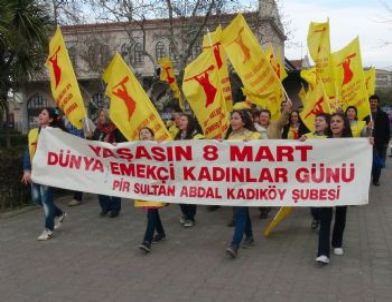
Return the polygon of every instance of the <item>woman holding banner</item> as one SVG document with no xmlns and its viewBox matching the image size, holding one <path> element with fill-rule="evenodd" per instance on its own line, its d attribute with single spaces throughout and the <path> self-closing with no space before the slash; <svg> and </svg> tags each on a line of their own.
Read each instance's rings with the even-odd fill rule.
<svg viewBox="0 0 392 302">
<path fill-rule="evenodd" d="M 165 231 L 162 225 L 158 209 L 166 205 L 160 202 L 141 201 L 137 200 L 135 202 L 135 207 L 144 207 L 147 211 L 147 226 L 143 242 L 139 245 L 139 249 L 147 253 L 151 252 L 151 242 L 158 242 L 166 239 Z M 154 140 L 154 133 L 149 127 L 145 127 L 140 130 L 138 139 L 148 141 Z M 158 233 L 154 236 L 155 231 Z"/>
<path fill-rule="evenodd" d="M 123 137 L 114 124 L 110 121 L 109 116 L 106 110 L 102 109 L 99 113 L 97 122 L 97 126 L 93 134 L 92 138 L 95 140 L 101 141 L 113 144 L 125 141 L 124 137 Z M 121 198 L 102 195 L 98 195 L 98 197 L 101 208 L 100 216 L 103 217 L 109 214 L 109 217 L 113 218 L 118 217 L 121 209 Z"/>
<path fill-rule="evenodd" d="M 316 115 L 314 124 L 315 130 L 314 132 L 310 132 L 301 136 L 300 141 L 304 141 L 307 139 L 318 139 L 327 138 L 328 132 L 329 132 L 330 122 L 330 115 L 326 113 L 320 113 Z M 311 228 L 312 230 L 316 230 L 319 226 L 320 220 L 320 209 L 312 206 L 311 211 L 311 215 L 313 219 L 312 218 Z"/>
<path fill-rule="evenodd" d="M 319 263 L 324 265 L 329 263 L 330 249 L 330 232 L 333 213 L 333 207 L 320 208 L 320 228 L 319 235 L 318 252 L 316 260 Z M 344 255 L 343 244 L 343 238 L 346 221 L 347 206 L 337 206 L 335 209 L 335 220 L 332 238 L 332 246 L 335 255 Z M 333 113 L 331 119 L 328 138 L 344 138 L 353 137 L 349 121 L 343 113 Z M 372 144 L 375 142 L 371 136 L 368 141 Z"/>
<path fill-rule="evenodd" d="M 39 128 L 31 129 L 28 135 L 28 147 L 24 155 L 23 166 L 24 173 L 21 181 L 26 185 L 31 184 L 31 196 L 33 202 L 43 207 L 45 216 L 45 229 L 37 239 L 40 241 L 45 241 L 51 239 L 54 234 L 54 230 L 59 228 L 63 222 L 67 214 L 55 205 L 53 197 L 53 191 L 51 187 L 39 184 L 33 183 L 31 179 L 31 164 L 37 147 L 38 137 L 41 129 L 48 127 L 58 127 L 62 128 L 57 119 L 56 111 L 52 108 L 44 108 L 39 115 L 38 120 L 39 124 Z M 55 224 L 56 217 L 57 219 Z"/>
<path fill-rule="evenodd" d="M 243 248 L 251 247 L 254 243 L 251 220 L 250 219 L 248 207 L 234 207 L 234 218 L 235 228 L 233 238 L 230 245 L 226 250 L 226 252 L 230 257 L 235 258 L 237 257 L 239 247 L 245 233 L 245 238 L 243 244 Z M 260 139 L 260 134 L 256 130 L 249 114 L 246 110 L 234 110 L 231 115 L 230 126 L 227 132 L 226 137 L 227 140 L 240 141 L 246 141 Z"/>
<path fill-rule="evenodd" d="M 201 134 L 197 131 L 198 127 L 195 119 L 191 115 L 184 113 L 180 113 L 178 120 L 178 126 L 179 130 L 174 140 L 179 140 L 198 139 L 202 138 Z M 180 219 L 180 223 L 186 228 L 193 227 L 195 223 L 195 217 L 197 209 L 197 206 L 193 204 L 180 204 L 182 215 Z"/>
</svg>

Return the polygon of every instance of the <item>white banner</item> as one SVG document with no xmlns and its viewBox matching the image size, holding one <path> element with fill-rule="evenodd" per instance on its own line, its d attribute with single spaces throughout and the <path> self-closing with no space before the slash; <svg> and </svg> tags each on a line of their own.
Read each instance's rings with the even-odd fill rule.
<svg viewBox="0 0 392 302">
<path fill-rule="evenodd" d="M 246 142 L 199 140 L 175 141 L 162 143 L 152 142 L 140 142 L 124 143 L 114 146 L 107 143 L 85 140 L 65 133 L 58 129 L 49 129 L 41 130 L 36 154 L 33 161 L 32 177 L 34 182 L 60 188 L 120 197 L 172 203 L 183 203 L 213 205 L 242 206 L 326 206 L 367 204 L 372 160 L 372 147 L 366 138 L 330 139 L 319 139 L 303 142 L 287 140 L 261 140 Z"/>
</svg>

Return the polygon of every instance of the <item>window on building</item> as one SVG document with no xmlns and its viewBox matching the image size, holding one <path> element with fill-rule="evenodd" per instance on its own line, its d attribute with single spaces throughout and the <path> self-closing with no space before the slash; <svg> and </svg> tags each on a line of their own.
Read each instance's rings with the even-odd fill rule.
<svg viewBox="0 0 392 302">
<path fill-rule="evenodd" d="M 137 43 L 134 45 L 133 52 L 133 63 L 137 65 L 139 64 L 139 65 L 143 63 L 143 50 L 142 45 L 141 43 Z"/>
<path fill-rule="evenodd" d="M 169 53 L 170 57 L 174 63 L 175 62 L 178 60 L 176 50 L 175 52 L 175 48 L 173 44 L 174 43 L 170 43 L 169 48 Z"/>
<path fill-rule="evenodd" d="M 158 41 L 160 42 L 157 42 L 156 47 L 156 59 L 158 60 L 166 56 L 166 49 L 164 43 L 162 41 Z"/>
</svg>

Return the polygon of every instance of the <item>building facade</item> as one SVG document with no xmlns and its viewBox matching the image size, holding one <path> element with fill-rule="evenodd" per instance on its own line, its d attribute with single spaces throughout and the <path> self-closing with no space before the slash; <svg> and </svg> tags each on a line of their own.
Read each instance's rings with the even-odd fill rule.
<svg viewBox="0 0 392 302">
<path fill-rule="evenodd" d="M 115 52 L 119 52 L 137 76 L 153 101 L 157 102 L 167 89 L 163 82 L 151 88 L 151 78 L 156 76 L 157 62 L 161 57 L 170 56 L 175 65 L 189 41 L 186 40 L 187 31 L 192 29 L 194 25 L 189 19 L 174 19 L 174 34 L 177 38 L 175 47 L 170 42 L 169 35 L 169 20 L 165 19 L 144 21 L 142 29 L 139 23 L 120 23 L 88 24 L 62 27 L 63 34 L 85 103 L 86 107 L 93 118 L 98 109 L 108 105 L 104 93 L 104 85 L 101 79 L 103 71 Z M 12 119 L 17 129 L 24 133 L 30 128 L 36 126 L 38 114 L 43 107 L 56 107 L 51 94 L 48 75 L 46 68 L 32 80 L 22 89 L 13 95 L 11 105 Z M 264 48 L 270 42 L 276 50 L 281 49 L 284 56 L 284 42 L 286 38 L 275 1 L 271 0 L 260 0 L 258 11 L 243 14 Z M 211 32 L 219 25 L 226 26 L 236 15 L 221 15 L 208 18 L 207 27 Z M 192 47 L 188 62 L 197 57 L 201 51 L 202 35 Z M 174 51 L 176 47 L 178 51 Z"/>
</svg>

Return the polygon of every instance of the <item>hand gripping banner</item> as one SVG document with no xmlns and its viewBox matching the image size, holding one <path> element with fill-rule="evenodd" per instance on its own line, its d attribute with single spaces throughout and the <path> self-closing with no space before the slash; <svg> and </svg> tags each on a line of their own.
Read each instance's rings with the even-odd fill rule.
<svg viewBox="0 0 392 302">
<path fill-rule="evenodd" d="M 39 139 L 37 151 L 33 161 L 32 176 L 35 183 L 73 190 L 120 197 L 172 203 L 236 206 L 263 206 L 326 207 L 342 205 L 358 205 L 367 204 L 372 160 L 372 147 L 366 138 L 349 138 L 299 141 L 277 140 L 264 140 L 245 142 L 238 142 L 206 140 L 173 141 L 161 143 L 153 142 L 131 142 L 114 145 L 102 142 L 84 140 L 65 133 L 58 129 L 42 129 Z"/>
</svg>

